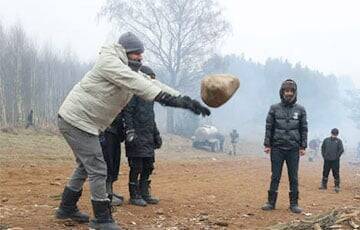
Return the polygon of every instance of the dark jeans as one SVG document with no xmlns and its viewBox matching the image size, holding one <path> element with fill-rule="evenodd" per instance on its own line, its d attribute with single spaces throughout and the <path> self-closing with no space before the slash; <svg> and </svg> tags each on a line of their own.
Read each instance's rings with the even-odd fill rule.
<svg viewBox="0 0 360 230">
<path fill-rule="evenodd" d="M 129 165 L 130 169 L 129 178 L 129 182 L 137 183 L 138 182 L 138 178 L 140 175 L 140 181 L 147 181 L 152 173 L 154 166 L 155 158 L 153 157 L 129 157 L 128 160 Z"/>
<path fill-rule="evenodd" d="M 100 141 L 104 159 L 107 165 L 107 181 L 109 182 L 113 182 L 117 181 L 119 173 L 120 164 L 121 158 L 120 137 L 116 134 L 110 132 L 104 131 L 100 136 Z"/>
<path fill-rule="evenodd" d="M 270 191 L 277 192 L 279 185 L 281 177 L 284 161 L 286 162 L 288 173 L 290 187 L 290 191 L 295 193 L 298 192 L 298 179 L 299 157 L 299 151 L 298 149 L 290 150 L 272 149 L 271 154 L 271 166 L 272 174 L 271 178 Z"/>
<path fill-rule="evenodd" d="M 329 175 L 331 169 L 335 182 L 335 185 L 339 186 L 340 182 L 340 172 L 339 174 L 340 166 L 340 159 L 336 159 L 338 160 L 334 160 L 328 161 L 330 160 L 324 160 L 323 173 L 323 179 L 327 179 Z"/>
</svg>

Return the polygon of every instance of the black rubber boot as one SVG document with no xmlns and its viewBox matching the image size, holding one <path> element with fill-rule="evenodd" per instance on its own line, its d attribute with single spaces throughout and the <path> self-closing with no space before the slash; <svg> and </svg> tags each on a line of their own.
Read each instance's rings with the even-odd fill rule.
<svg viewBox="0 0 360 230">
<path fill-rule="evenodd" d="M 110 202 L 109 200 L 103 201 L 96 201 L 92 200 L 91 203 L 92 201 L 93 210 L 95 218 L 90 221 L 89 226 L 90 229 L 101 230 L 119 230 L 121 229 L 112 218 Z"/>
<path fill-rule="evenodd" d="M 146 180 L 148 181 L 140 181 L 140 189 L 142 198 L 147 202 L 145 203 L 152 204 L 158 204 L 160 200 L 158 199 L 160 198 L 153 197 L 150 192 L 150 188 L 151 180 Z"/>
<path fill-rule="evenodd" d="M 302 210 L 298 205 L 298 201 L 299 193 L 297 192 L 291 192 L 289 193 L 290 203 L 290 208 L 291 212 L 298 214 L 302 212 Z"/>
<path fill-rule="evenodd" d="M 71 219 L 74 221 L 81 223 L 85 223 L 89 222 L 89 217 L 87 214 L 80 212 L 76 205 L 81 196 L 82 192 L 82 189 L 78 192 L 74 191 L 67 187 L 65 187 L 63 192 L 62 195 L 62 199 L 59 207 L 56 211 L 55 216 L 58 219 Z"/>
<path fill-rule="evenodd" d="M 136 183 L 130 182 L 129 185 L 130 200 L 130 204 L 138 206 L 147 206 L 147 202 L 141 197 L 139 190 L 139 185 Z"/>
<path fill-rule="evenodd" d="M 277 197 L 278 193 L 273 191 L 268 191 L 268 201 L 262 208 L 262 210 L 267 211 L 274 210 L 276 205 Z"/>
<path fill-rule="evenodd" d="M 327 188 L 327 186 L 328 178 L 323 178 L 321 182 L 321 186 L 318 188 L 321 190 L 326 190 Z"/>
<path fill-rule="evenodd" d="M 118 194 L 114 193 L 112 195 L 112 201 L 111 205 L 115 206 L 119 206 L 123 205 L 124 201 L 124 197 Z"/>
<path fill-rule="evenodd" d="M 107 192 L 110 197 L 111 195 L 111 205 L 114 206 L 119 206 L 123 205 L 124 202 L 124 198 L 121 196 L 114 193 L 113 192 L 113 182 L 111 182 L 107 181 L 106 184 L 106 192 Z"/>
<path fill-rule="evenodd" d="M 337 193 L 341 192 L 340 191 L 340 180 L 339 179 L 335 179 L 335 186 L 334 191 Z"/>
</svg>

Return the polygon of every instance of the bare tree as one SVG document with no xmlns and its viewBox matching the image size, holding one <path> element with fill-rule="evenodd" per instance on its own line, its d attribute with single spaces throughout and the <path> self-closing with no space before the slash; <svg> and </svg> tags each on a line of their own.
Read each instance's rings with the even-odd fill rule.
<svg viewBox="0 0 360 230">
<path fill-rule="evenodd" d="M 193 91 L 195 87 L 194 82 L 199 76 L 203 65 L 209 57 L 213 54 L 213 50 L 217 44 L 229 30 L 229 25 L 222 16 L 221 10 L 215 0 L 134 0 L 130 1 L 124 0 L 107 0 L 99 14 L 115 24 L 120 31 L 132 31 L 141 37 L 146 44 L 146 48 L 149 52 L 149 61 L 153 67 L 160 71 L 163 79 L 167 83 L 171 86 L 184 91 Z M 173 109 L 167 109 L 167 128 L 168 132 L 174 132 L 174 122 Z M 191 88 L 187 88 L 190 84 Z"/>
<path fill-rule="evenodd" d="M 25 32 L 20 23 L 13 26 L 7 30 L 3 28 L 0 22 L 0 122 L 0 126 L 17 126 L 23 124 L 30 110 L 34 110 L 34 117 L 38 124 L 42 126 L 47 126 L 55 122 L 58 109 L 71 87 L 82 78 L 85 72 L 89 69 L 89 65 L 80 63 L 76 57 L 69 51 L 62 53 L 55 51 L 49 44 L 39 51 L 33 41 L 27 37 Z"/>
<path fill-rule="evenodd" d="M 4 52 L 0 52 L 0 125 L 4 125 L 7 126 L 6 107 L 6 101 L 4 89 L 5 89 L 4 80 L 4 74 L 5 76 L 3 61 L 5 57 L 4 56 Z M 5 44 L 6 40 L 4 31 L 3 30 L 2 24 L 0 22 L 0 50 L 4 50 L 5 48 Z"/>
</svg>

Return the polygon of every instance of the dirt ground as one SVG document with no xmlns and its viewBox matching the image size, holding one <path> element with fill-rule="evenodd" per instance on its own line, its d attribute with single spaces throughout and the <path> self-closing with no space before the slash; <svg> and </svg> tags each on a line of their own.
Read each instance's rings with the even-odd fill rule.
<svg viewBox="0 0 360 230">
<path fill-rule="evenodd" d="M 172 136 L 165 136 L 164 147 L 157 154 L 156 170 L 152 178 L 152 193 L 161 198 L 160 204 L 143 208 L 127 205 L 128 196 L 127 186 L 128 168 L 126 162 L 122 162 L 120 179 L 115 185 L 115 190 L 125 196 L 126 204 L 115 211 L 114 217 L 124 229 L 261 229 L 271 225 L 296 219 L 302 219 L 307 215 L 314 215 L 337 207 L 360 206 L 360 200 L 354 199 L 360 190 L 359 184 L 360 180 L 359 170 L 346 162 L 342 162 L 341 174 L 342 180 L 342 191 L 337 195 L 332 189 L 332 179 L 328 191 L 318 191 L 322 166 L 319 160 L 312 163 L 303 158 L 300 165 L 300 204 L 304 209 L 304 213 L 299 215 L 291 214 L 288 209 L 288 185 L 286 171 L 284 169 L 277 209 L 271 212 L 265 212 L 260 209 L 266 198 L 270 175 L 270 161 L 256 144 L 248 143 L 241 144 L 241 154 L 234 156 L 191 149 L 191 141 Z M 61 137 L 47 132 L 19 131 L 17 134 L 0 133 L 0 229 L 87 229 L 87 225 L 77 225 L 71 222 L 54 220 L 53 214 L 59 202 L 59 196 L 73 168 L 73 155 Z M 92 213 L 89 198 L 89 188 L 86 184 L 79 206 L 81 210 Z"/>
</svg>

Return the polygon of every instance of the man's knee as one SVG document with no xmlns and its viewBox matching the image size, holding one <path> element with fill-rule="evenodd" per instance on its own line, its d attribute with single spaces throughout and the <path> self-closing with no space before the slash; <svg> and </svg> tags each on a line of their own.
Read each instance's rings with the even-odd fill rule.
<svg viewBox="0 0 360 230">
<path fill-rule="evenodd" d="M 88 159 L 84 165 L 85 168 L 89 178 L 89 180 L 95 177 L 98 178 L 104 178 L 104 180 L 106 180 L 107 174 L 107 166 L 102 154 L 102 153 L 98 154 L 97 154 L 89 158 Z"/>
<path fill-rule="evenodd" d="M 86 171 L 78 171 L 76 170 L 73 175 L 72 175 L 70 180 L 83 181 L 83 182 L 87 179 L 88 175 L 87 175 Z"/>
<path fill-rule="evenodd" d="M 271 179 L 272 183 L 279 184 L 280 183 L 281 175 L 279 174 L 272 174 L 272 175 Z"/>
<path fill-rule="evenodd" d="M 298 178 L 291 178 L 290 181 L 290 185 L 297 186 L 298 184 Z"/>
<path fill-rule="evenodd" d="M 276 192 L 278 189 L 280 180 L 276 180 L 275 178 L 275 180 L 272 178 L 270 186 L 270 191 L 272 191 Z"/>
<path fill-rule="evenodd" d="M 154 169 L 154 166 L 153 165 L 151 166 L 144 167 L 142 173 L 146 175 L 151 175 Z"/>
<path fill-rule="evenodd" d="M 148 169 L 152 169 L 153 171 L 154 167 L 154 160 L 152 158 L 144 160 L 144 168 Z"/>
<path fill-rule="evenodd" d="M 77 191 L 81 189 L 83 184 L 86 180 L 88 176 L 88 175 L 85 169 L 82 164 L 79 164 L 77 168 L 74 171 L 68 183 L 68 186 L 72 188 L 73 190 Z"/>
<path fill-rule="evenodd" d="M 129 166 L 131 170 L 133 173 L 137 173 L 139 174 L 141 173 L 143 169 L 143 165 L 142 161 L 141 161 L 138 159 L 129 159 Z"/>
<path fill-rule="evenodd" d="M 131 171 L 137 174 L 139 174 L 143 171 L 143 167 L 140 165 L 131 165 L 130 167 Z"/>
<path fill-rule="evenodd" d="M 143 169 L 142 165 L 138 165 L 134 164 L 135 165 L 130 165 L 130 169 L 132 173 L 139 174 L 141 173 Z"/>
<path fill-rule="evenodd" d="M 280 179 L 278 178 L 272 178 L 272 183 L 278 185 L 279 185 L 280 181 Z"/>
</svg>

